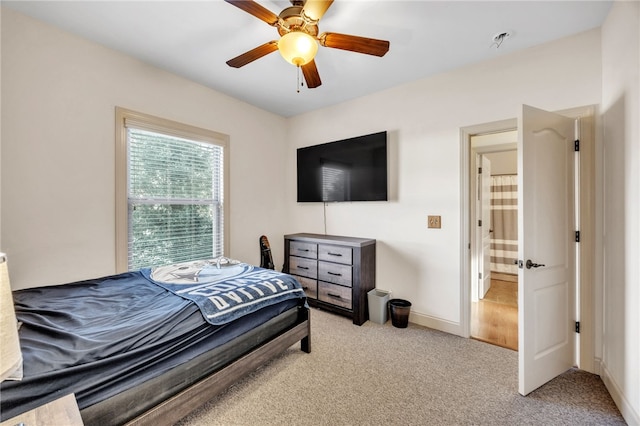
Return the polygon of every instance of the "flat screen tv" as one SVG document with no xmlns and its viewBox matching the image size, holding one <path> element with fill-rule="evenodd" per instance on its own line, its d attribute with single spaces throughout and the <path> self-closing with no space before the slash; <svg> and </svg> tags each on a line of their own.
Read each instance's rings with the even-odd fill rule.
<svg viewBox="0 0 640 426">
<path fill-rule="evenodd" d="M 297 202 L 337 202 L 360 201 L 387 201 L 387 131 L 297 149 Z"/>
</svg>

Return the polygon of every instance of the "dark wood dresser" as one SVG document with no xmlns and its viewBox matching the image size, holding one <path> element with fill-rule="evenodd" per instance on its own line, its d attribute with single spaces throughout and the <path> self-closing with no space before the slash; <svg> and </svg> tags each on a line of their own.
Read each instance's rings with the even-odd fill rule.
<svg viewBox="0 0 640 426">
<path fill-rule="evenodd" d="M 376 252 L 376 241 L 372 239 L 304 233 L 286 235 L 284 236 L 285 250 L 284 271 L 296 277 L 305 290 L 310 306 L 321 308 L 350 317 L 355 325 L 362 325 L 368 318 L 367 292 L 375 288 Z"/>
</svg>

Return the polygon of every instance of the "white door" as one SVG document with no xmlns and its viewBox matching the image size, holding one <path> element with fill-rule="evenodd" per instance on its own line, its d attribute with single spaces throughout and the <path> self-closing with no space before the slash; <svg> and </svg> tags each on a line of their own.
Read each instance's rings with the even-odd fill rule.
<svg viewBox="0 0 640 426">
<path fill-rule="evenodd" d="M 480 194 L 480 212 L 481 224 L 480 229 L 481 235 L 481 239 L 479 286 L 479 298 L 482 300 L 490 288 L 491 284 L 491 250 L 490 252 L 491 244 L 491 162 L 485 155 L 481 155 L 481 170 L 479 182 Z"/>
<path fill-rule="evenodd" d="M 523 105 L 519 123 L 518 154 L 519 179 L 518 184 L 518 255 L 519 259 L 518 282 L 519 382 L 519 393 L 525 395 L 572 367 L 574 363 L 575 315 L 574 282 L 575 232 L 573 211 L 574 207 L 573 189 L 574 185 L 574 120 L 569 118 Z"/>
</svg>

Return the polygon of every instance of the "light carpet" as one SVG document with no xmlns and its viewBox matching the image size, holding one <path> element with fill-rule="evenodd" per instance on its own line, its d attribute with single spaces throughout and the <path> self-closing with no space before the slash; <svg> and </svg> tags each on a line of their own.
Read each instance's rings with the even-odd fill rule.
<svg viewBox="0 0 640 426">
<path fill-rule="evenodd" d="M 311 354 L 301 353 L 298 343 L 178 423 L 182 426 L 225 425 L 481 425 L 624 425 L 624 421 L 599 377 L 579 370 L 571 370 L 525 397 L 519 395 L 517 389 L 518 362 L 517 352 L 411 324 L 406 329 L 394 328 L 389 320 L 384 326 L 369 321 L 360 327 L 353 325 L 349 319 L 312 308 L 311 313 Z"/>
</svg>

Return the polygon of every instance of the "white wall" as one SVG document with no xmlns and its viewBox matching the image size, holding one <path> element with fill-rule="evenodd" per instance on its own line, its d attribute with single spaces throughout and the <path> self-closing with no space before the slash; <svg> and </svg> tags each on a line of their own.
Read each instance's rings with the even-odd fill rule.
<svg viewBox="0 0 640 426">
<path fill-rule="evenodd" d="M 594 30 L 579 35 L 409 84 L 329 108 L 289 119 L 290 131 L 296 138 L 289 138 L 287 186 L 287 198 L 291 204 L 288 232 L 324 232 L 322 204 L 295 204 L 295 148 L 381 130 L 389 130 L 392 199 L 388 202 L 333 204 L 326 205 L 326 233 L 377 238 L 377 284 L 379 288 L 392 291 L 392 296 L 412 301 L 412 321 L 462 335 L 461 291 L 462 279 L 461 253 L 468 242 L 467 235 L 461 235 L 462 219 L 460 128 L 472 125 L 515 118 L 522 103 L 552 111 L 600 103 L 601 93 L 600 32 Z M 427 215 L 442 215 L 442 229 L 427 229 Z"/>
<path fill-rule="evenodd" d="M 493 153 L 485 154 L 487 158 L 491 161 L 491 175 L 498 175 L 517 174 L 517 151 L 513 151 L 508 151 Z"/>
<path fill-rule="evenodd" d="M 603 94 L 602 105 L 604 135 L 601 163 L 604 190 L 602 208 L 598 213 L 602 215 L 603 231 L 602 235 L 604 264 L 603 269 L 603 355 L 601 360 L 604 381 L 629 424 L 640 425 L 640 205 L 640 2 L 616 2 L 602 28 Z"/>
<path fill-rule="evenodd" d="M 640 199 L 638 59 L 640 55 L 638 2 L 616 3 L 601 32 L 596 30 L 395 88 L 346 103 L 286 120 L 3 8 L 1 12 L 2 69 L 0 193 L 0 250 L 9 253 L 12 283 L 16 288 L 95 277 L 115 272 L 114 185 L 114 107 L 121 106 L 231 135 L 231 256 L 258 262 L 257 237 L 265 232 L 269 236 L 277 266 L 282 263 L 282 234 L 297 232 L 325 232 L 323 212 L 326 210 L 326 233 L 377 238 L 378 244 L 377 286 L 412 301 L 413 318 L 422 323 L 453 332 L 461 331 L 461 254 L 468 240 L 461 232 L 462 224 L 460 128 L 515 117 L 521 103 L 552 110 L 602 103 L 605 138 L 598 151 L 604 158 L 598 165 L 600 219 L 599 258 L 607 257 L 605 264 L 595 266 L 602 274 L 604 331 L 602 341 L 602 365 L 605 381 L 630 424 L 640 424 L 639 322 L 640 238 L 638 224 Z M 391 202 L 299 205 L 295 201 L 295 148 L 381 130 L 390 131 Z M 426 218 L 433 214 L 442 215 L 442 230 L 426 229 Z"/>
<path fill-rule="evenodd" d="M 13 288 L 61 283 L 115 273 L 114 165 L 115 141 L 115 107 L 119 106 L 216 131 L 230 135 L 231 175 L 231 251 L 227 255 L 259 263 L 258 237 L 264 232 L 273 239 L 274 253 L 282 253 L 282 218 L 285 214 L 284 173 L 279 165 L 285 155 L 286 121 L 281 117 L 258 109 L 100 46 L 38 22 L 9 9 L 2 9 L 2 163 L 1 250 L 8 254 Z"/>
</svg>

